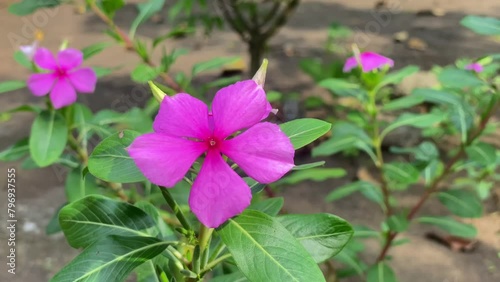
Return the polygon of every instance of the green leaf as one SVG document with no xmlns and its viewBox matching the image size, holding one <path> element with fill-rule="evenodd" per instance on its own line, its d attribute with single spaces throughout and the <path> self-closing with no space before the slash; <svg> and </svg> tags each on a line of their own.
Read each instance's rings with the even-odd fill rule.
<svg viewBox="0 0 500 282">
<path fill-rule="evenodd" d="M 22 0 L 21 2 L 17 3 L 15 3 L 9 6 L 8 11 L 13 14 L 19 16 L 23 16 L 28 15 L 36 11 L 37 9 L 54 7 L 59 5 L 61 4 L 60 0 Z"/>
<path fill-rule="evenodd" d="M 125 148 L 126 148 L 141 134 L 134 131 L 127 130 L 111 135 L 98 144 L 92 153 L 89 158 L 88 165 L 89 171 L 95 176 L 103 180 L 111 182 L 127 183 L 145 181 L 145 178 L 129 155 Z"/>
<path fill-rule="evenodd" d="M 391 189 L 398 190 L 403 190 L 407 188 L 411 184 L 418 182 L 420 173 L 414 166 L 409 163 L 403 162 L 393 162 L 387 163 L 383 166 L 383 171 L 385 178 L 386 178 Z"/>
<path fill-rule="evenodd" d="M 425 100 L 423 97 L 415 95 L 410 95 L 405 97 L 404 97 L 393 100 L 388 103 L 384 104 L 382 108 L 385 111 L 391 111 L 405 109 L 410 108 L 416 105 L 423 103 Z"/>
<path fill-rule="evenodd" d="M 380 138 L 383 139 L 387 134 L 396 129 L 403 126 L 410 126 L 418 128 L 425 128 L 430 127 L 441 122 L 445 120 L 446 116 L 439 114 L 434 113 L 422 114 L 403 113 L 403 114 L 399 116 L 396 120 L 385 128 L 381 133 Z"/>
<path fill-rule="evenodd" d="M 310 118 L 303 118 L 290 121 L 280 125 L 281 130 L 289 137 L 293 145 L 296 150 L 305 146 L 311 143 L 328 132 L 331 128 L 331 124 L 327 122 L 321 120 Z"/>
<path fill-rule="evenodd" d="M 482 142 L 478 143 L 470 146 L 466 148 L 466 152 L 469 159 L 475 162 L 480 165 L 484 166 L 488 166 L 496 164 L 496 153 L 497 149 L 490 144 Z"/>
<path fill-rule="evenodd" d="M 251 204 L 248 208 L 249 209 L 256 210 L 264 213 L 271 216 L 276 216 L 279 212 L 283 206 L 285 200 L 281 197 L 275 197 L 277 198 L 272 198 L 256 202 Z"/>
<path fill-rule="evenodd" d="M 438 104 L 452 106 L 460 105 L 461 101 L 459 96 L 452 93 L 446 91 L 427 88 L 417 88 L 412 91 L 411 96 L 419 97 L 424 100 L 422 101 Z"/>
<path fill-rule="evenodd" d="M 154 264 L 153 260 L 149 260 L 144 263 L 138 266 L 134 271 L 136 273 L 137 277 L 137 282 L 163 282 L 161 281 L 160 281 L 156 272 L 155 264 Z"/>
<path fill-rule="evenodd" d="M 124 0 L 102 0 L 100 1 L 104 12 L 111 17 L 113 17 L 114 13 L 118 10 L 124 6 L 125 2 Z"/>
<path fill-rule="evenodd" d="M 45 233 L 46 235 L 50 235 L 55 234 L 63 230 L 61 228 L 60 226 L 58 218 L 59 218 L 59 213 L 62 208 L 68 204 L 66 203 L 64 203 L 56 210 L 50 220 L 45 229 Z"/>
<path fill-rule="evenodd" d="M 461 217 L 470 218 L 477 218 L 481 217 L 483 213 L 483 209 L 482 204 L 476 193 L 472 191 L 460 189 L 450 189 L 452 190 L 443 191 L 438 194 L 439 201 L 444 205 L 454 214 Z"/>
<path fill-rule="evenodd" d="M 439 156 L 439 152 L 435 144 L 429 141 L 424 141 L 416 147 L 409 148 L 391 147 L 390 150 L 393 153 L 402 154 L 400 153 L 408 154 L 412 154 L 415 159 L 421 161 L 428 163 L 438 158 Z"/>
<path fill-rule="evenodd" d="M 113 69 L 109 68 L 101 67 L 94 67 L 96 66 L 92 67 L 92 68 L 95 73 L 98 79 L 99 78 L 100 78 L 108 75 L 112 73 Z"/>
<path fill-rule="evenodd" d="M 249 177 L 245 177 L 243 178 L 247 184 L 250 188 L 252 193 L 252 195 L 254 195 L 261 192 L 266 186 L 266 184 L 261 184 L 254 180 Z"/>
<path fill-rule="evenodd" d="M 132 71 L 131 76 L 132 80 L 139 83 L 146 83 L 151 80 L 153 80 L 159 75 L 159 71 L 156 69 L 148 65 L 141 63 Z"/>
<path fill-rule="evenodd" d="M 139 12 L 138 16 L 134 19 L 131 25 L 129 35 L 130 38 L 134 38 L 136 31 L 139 26 L 140 25 L 145 22 L 150 18 L 156 13 L 162 10 L 165 0 L 149 0 L 149 1 L 145 3 L 141 3 L 137 5 Z"/>
<path fill-rule="evenodd" d="M 149 231 L 151 236 L 155 236 L 159 235 L 159 238 L 166 240 L 175 240 L 176 238 L 174 231 L 166 224 L 161 215 L 157 207 L 150 203 L 146 201 L 140 201 L 135 203 L 135 206 L 139 208 L 148 214 L 155 222 L 155 228 Z"/>
<path fill-rule="evenodd" d="M 477 230 L 473 225 L 469 224 L 465 224 L 457 221 L 450 217 L 421 217 L 417 219 L 421 223 L 434 225 L 444 230 L 452 235 L 468 238 L 472 238 L 477 236 Z"/>
<path fill-rule="evenodd" d="M 298 183 L 302 181 L 309 180 L 319 182 L 334 178 L 338 178 L 342 177 L 346 175 L 346 170 L 339 168 L 314 168 L 316 169 L 301 170 L 294 172 L 288 176 L 285 177 L 274 184 L 279 185 L 289 184 L 290 185 Z"/>
<path fill-rule="evenodd" d="M 374 184 L 364 181 L 355 181 L 357 182 L 348 183 L 342 186 L 336 188 L 331 192 L 327 195 L 326 200 L 328 202 L 335 201 L 341 199 L 350 195 L 355 192 L 369 190 L 373 190 L 377 189 Z"/>
<path fill-rule="evenodd" d="M 293 236 L 287 229 L 271 217 L 263 213 L 252 210 L 247 210 L 240 215 L 227 221 L 223 226 L 217 229 L 218 234 L 226 245 L 240 270 L 251 282 L 273 281 L 320 282 L 325 280 L 321 271 L 313 259 L 304 248 Z"/>
<path fill-rule="evenodd" d="M 4 150 L 0 152 L 0 161 L 14 161 L 19 159 L 29 154 L 29 138 L 27 137 L 18 141 Z"/>
<path fill-rule="evenodd" d="M 246 282 L 248 281 L 246 277 L 242 273 L 238 271 L 233 273 L 219 276 L 213 277 L 215 278 L 210 279 L 210 282 Z"/>
<path fill-rule="evenodd" d="M 397 71 L 392 72 L 384 76 L 383 80 L 375 87 L 378 89 L 390 84 L 397 84 L 401 83 L 404 79 L 419 71 L 419 67 L 418 66 L 410 65 L 411 66 L 406 66 L 406 67 Z"/>
<path fill-rule="evenodd" d="M 388 218 L 387 218 L 385 222 L 389 228 L 389 230 L 396 232 L 402 232 L 406 231 L 409 226 L 409 222 L 404 214 L 394 214 L 396 215 L 392 215 Z"/>
<path fill-rule="evenodd" d="M 341 251 L 351 238 L 354 232 L 350 224 L 343 219 L 334 215 L 323 213 L 317 214 L 293 214 L 281 216 L 276 219 L 300 242 L 313 258 L 316 263 L 320 263 L 334 256 Z"/>
<path fill-rule="evenodd" d="M 49 281 L 53 282 L 72 281 L 78 282 L 89 281 L 124 281 L 131 272 L 137 267 L 147 261 L 154 258 L 166 249 L 170 242 L 164 241 L 151 237 L 110 235 L 97 241 L 86 249 L 68 264 Z"/>
<path fill-rule="evenodd" d="M 103 50 L 111 45 L 111 43 L 107 42 L 99 42 L 101 43 L 96 43 L 86 47 L 81 50 L 83 54 L 83 59 L 86 60 L 95 55 L 103 51 Z M 103 1 L 103 5 L 106 2 L 115 2 L 116 0 L 107 1 L 105 0 Z M 122 0 L 117 0 L 120 1 L 124 1 Z"/>
<path fill-rule="evenodd" d="M 387 264 L 383 262 L 380 262 L 370 267 L 367 272 L 367 282 L 396 282 L 397 280 L 395 275 L 393 271 Z"/>
<path fill-rule="evenodd" d="M 330 139 L 313 149 L 312 154 L 314 157 L 319 156 L 328 156 L 342 151 L 355 149 L 359 149 L 364 151 L 373 158 L 377 158 L 376 157 L 373 152 L 371 145 L 372 142 L 370 137 L 366 133 L 363 129 L 353 124 L 345 122 L 339 122 L 334 124 L 332 131 L 336 133 Z"/>
<path fill-rule="evenodd" d="M 30 153 L 32 158 L 38 166 L 43 167 L 50 165 L 59 159 L 66 146 L 68 133 L 68 129 L 64 117 L 58 112 L 54 110 L 50 111 L 48 110 L 44 110 L 36 117 L 32 125 L 31 130 L 29 143 Z"/>
<path fill-rule="evenodd" d="M 455 88 L 475 87 L 484 84 L 484 82 L 475 76 L 472 72 L 465 70 L 449 67 L 443 69 L 438 76 L 438 79 L 444 87 Z"/>
<path fill-rule="evenodd" d="M 359 84 L 352 83 L 342 79 L 331 78 L 327 78 L 327 79 L 320 81 L 318 85 L 327 89 L 333 93 L 340 96 L 348 96 L 355 97 L 360 99 L 364 99 L 367 95 L 365 91 L 361 88 Z"/>
<path fill-rule="evenodd" d="M 304 72 L 310 76 L 314 81 L 318 82 L 322 80 L 324 78 L 328 76 L 324 74 L 326 73 L 323 69 L 321 60 L 314 58 L 308 58 L 304 59 L 299 62 L 299 66 L 303 72 Z"/>
<path fill-rule="evenodd" d="M 16 50 L 14 54 L 14 60 L 22 66 L 26 68 L 31 70 L 33 67 L 32 61 L 21 51 L 20 50 Z"/>
<path fill-rule="evenodd" d="M 86 247 L 98 240 L 108 235 L 137 236 L 150 236 L 145 230 L 155 225 L 154 220 L 142 210 L 130 204 L 121 201 L 113 200 L 103 196 L 91 195 L 69 204 L 62 208 L 59 214 L 59 222 L 69 244 L 75 248 Z"/>
<path fill-rule="evenodd" d="M 229 64 L 235 62 L 235 61 L 241 59 L 238 57 L 218 57 L 207 61 L 195 64 L 192 69 L 192 76 L 194 77 L 200 73 L 202 72 L 220 68 L 227 64 Z"/>
<path fill-rule="evenodd" d="M 66 179 L 65 186 L 65 191 L 67 200 L 71 203 L 92 194 L 101 194 L 99 187 L 96 182 L 96 178 L 88 174 L 84 178 L 82 175 L 83 167 L 77 167 L 69 172 Z"/>
<path fill-rule="evenodd" d="M 8 81 L 0 82 L 0 93 L 3 93 L 12 91 L 20 89 L 26 87 L 26 83 L 25 81 L 17 80 L 11 80 L 13 81 Z"/>
<path fill-rule="evenodd" d="M 484 35 L 500 35 L 500 20 L 496 18 L 480 16 L 468 15 L 462 19 L 460 23 L 464 26 L 479 34 Z"/>
<path fill-rule="evenodd" d="M 292 168 L 292 170 L 304 170 L 321 166 L 324 166 L 325 162 L 326 161 L 319 161 L 317 162 L 309 163 L 307 164 L 297 165 Z"/>
</svg>

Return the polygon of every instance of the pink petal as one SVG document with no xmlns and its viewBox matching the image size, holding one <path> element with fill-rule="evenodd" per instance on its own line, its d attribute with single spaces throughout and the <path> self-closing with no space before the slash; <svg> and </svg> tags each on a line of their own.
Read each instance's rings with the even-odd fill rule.
<svg viewBox="0 0 500 282">
<path fill-rule="evenodd" d="M 44 48 L 38 48 L 35 53 L 33 60 L 38 66 L 44 69 L 53 70 L 57 69 L 57 63 L 53 55 L 48 49 Z"/>
<path fill-rule="evenodd" d="M 146 177 L 149 181 L 155 184 L 167 187 L 172 187 L 183 178 L 191 166 L 195 161 L 206 149 L 205 143 L 188 140 L 182 138 L 169 136 L 164 134 L 154 133 L 149 133 L 136 138 L 127 150 L 139 169 Z"/>
<path fill-rule="evenodd" d="M 56 77 L 51 73 L 39 73 L 37 74 L 32 74 L 29 78 L 27 82 L 27 85 L 31 92 L 36 96 L 43 96 L 47 94 L 53 86 L 56 80 Z"/>
<path fill-rule="evenodd" d="M 65 79 L 58 79 L 50 93 L 50 98 L 54 107 L 54 108 L 58 109 L 72 104 L 76 102 L 77 96 L 75 90 L 71 84 Z"/>
<path fill-rule="evenodd" d="M 221 148 L 222 153 L 226 155 L 237 164 L 252 178 L 261 183 L 270 183 L 279 179 L 290 170 L 294 165 L 294 149 L 288 137 L 280 130 L 279 126 L 268 122 L 264 122 L 256 125 L 232 139 L 224 141 Z"/>
<path fill-rule="evenodd" d="M 80 66 L 83 60 L 83 54 L 80 50 L 74 49 L 65 49 L 58 52 L 58 61 L 60 68 L 61 68 L 65 70 L 69 70 L 77 67 Z"/>
<path fill-rule="evenodd" d="M 172 136 L 204 139 L 210 135 L 208 116 L 208 108 L 205 103 L 185 93 L 180 93 L 170 97 L 165 97 L 160 106 L 159 112 L 154 121 L 153 126 L 155 132 L 167 134 Z"/>
<path fill-rule="evenodd" d="M 479 73 L 483 71 L 483 66 L 481 64 L 477 63 L 472 63 L 466 66 L 465 67 L 466 70 L 472 70 L 477 73 Z"/>
<path fill-rule="evenodd" d="M 373 70 L 382 68 L 385 66 L 393 67 L 394 63 L 392 59 L 385 57 L 376 53 L 370 52 L 364 52 L 360 54 L 360 60 L 363 73 L 364 72 L 369 72 Z M 347 59 L 343 69 L 344 72 L 347 72 L 359 65 L 355 57 L 351 57 Z"/>
<path fill-rule="evenodd" d="M 69 79 L 71 83 L 78 92 L 85 93 L 91 93 L 95 91 L 95 87 L 97 82 L 97 77 L 94 71 L 90 68 L 83 68 L 78 70 L 77 70 L 68 74 L 68 79 Z"/>
<path fill-rule="evenodd" d="M 221 139 L 223 139 L 235 132 L 252 126 L 260 121 L 269 114 L 270 110 L 269 104 L 266 98 L 266 95 L 262 87 L 252 80 L 245 80 L 223 88 L 217 92 L 212 104 L 212 111 L 214 119 L 214 134 Z"/>
<path fill-rule="evenodd" d="M 195 181 L 191 190 L 189 200 L 189 206 L 201 223 L 210 228 L 216 228 L 230 218 L 241 213 L 245 208 L 249 206 L 251 199 L 251 192 L 249 187 L 235 171 L 231 169 L 216 150 L 209 150 L 200 172 Z"/>
</svg>

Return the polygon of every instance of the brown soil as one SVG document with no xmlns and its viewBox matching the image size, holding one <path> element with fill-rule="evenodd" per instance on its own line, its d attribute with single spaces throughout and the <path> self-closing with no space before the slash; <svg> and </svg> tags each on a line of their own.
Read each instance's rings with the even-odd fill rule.
<svg viewBox="0 0 500 282">
<path fill-rule="evenodd" d="M 297 63 L 303 57 L 325 57 L 323 47 L 325 43 L 327 26 L 334 20 L 357 30 L 354 42 L 393 58 L 398 68 L 415 63 L 428 70 L 433 64 L 446 65 L 461 57 L 475 57 L 498 51 L 498 43 L 472 33 L 459 25 L 460 19 L 467 14 L 499 16 L 500 4 L 497 0 L 465 1 L 425 0 L 415 1 L 399 0 L 401 12 L 390 14 L 373 11 L 375 0 L 336 1 L 318 0 L 304 0 L 289 22 L 272 41 L 269 54 L 270 64 L 266 88 L 287 92 L 295 91 L 308 95 L 318 92 L 309 78 L 298 70 Z M 1 246 L 0 281 L 46 281 L 79 252 L 67 246 L 62 235 L 46 236 L 43 230 L 55 210 L 64 202 L 64 169 L 53 168 L 22 170 L 19 162 L 0 163 L 1 199 L 6 199 L 6 174 L 7 168 L 14 167 L 17 172 L 17 273 L 14 277 L 6 271 L 5 256 L 7 249 L 5 227 L 0 230 Z M 432 229 L 426 226 L 413 225 L 403 236 L 411 239 L 411 243 L 392 249 L 392 264 L 401 281 L 487 282 L 500 280 L 500 214 L 490 202 L 487 215 L 480 219 L 469 220 L 479 229 L 479 245 L 473 253 L 456 253 L 424 238 L 424 233 Z M 33 27 L 41 28 L 45 34 L 43 45 L 56 50 L 64 37 L 70 41 L 71 46 L 80 48 L 99 41 L 110 41 L 101 31 L 106 27 L 92 14 L 77 15 L 71 7 L 62 7 L 50 12 L 43 11 L 21 18 L 7 14 L 5 7 L 10 0 L 0 0 L 0 16 L 2 20 L 0 48 L 0 80 L 25 79 L 28 73 L 13 61 L 12 54 L 19 44 L 31 43 Z M 346 179 L 316 183 L 304 183 L 284 189 L 285 207 L 289 212 L 332 212 L 352 222 L 377 228 L 382 216 L 375 206 L 358 195 L 329 205 L 323 199 L 331 189 L 346 182 Z M 89 104 L 94 110 L 112 107 L 119 109 L 143 104 L 148 96 L 136 94 L 145 92 L 132 82 L 127 73 L 137 64 L 138 59 L 118 46 L 113 46 L 86 63 L 95 66 L 122 66 L 114 74 L 100 81 L 95 94 L 88 96 L 80 96 L 79 101 Z M 169 44 L 168 48 L 181 47 L 194 49 L 191 54 L 180 58 L 173 71 L 188 71 L 194 63 L 219 56 L 240 55 L 246 57 L 245 47 L 231 31 L 217 31 L 208 40 L 201 37 L 183 39 Z M 18 114 L 10 121 L 0 123 L 0 149 L 29 134 L 32 117 L 28 114 Z M 26 90 L 0 95 L 0 112 L 25 103 L 42 103 Z M 428 45 L 424 51 L 409 50 L 404 44 L 393 43 L 392 34 L 401 31 L 408 31 L 411 37 L 418 37 Z M 346 168 L 353 177 L 358 166 L 366 163 L 363 158 L 354 160 L 336 157 L 326 159 L 328 166 Z M 161 24 L 147 23 L 138 32 L 143 36 L 154 36 L 169 29 L 166 22 Z M 126 27 L 136 13 L 135 8 L 129 4 L 117 17 L 118 25 Z M 421 190 L 415 189 L 398 195 L 403 206 L 408 207 L 415 203 Z M 437 215 L 446 213 L 439 203 L 431 201 L 425 205 L 423 213 Z M 441 8 L 446 14 L 440 17 L 415 15 L 418 10 Z M 379 247 L 375 242 L 369 242 L 365 256 L 368 262 L 372 261 Z M 6 222 L 6 200 L 0 201 L 1 221 Z M 197 79 L 196 83 L 213 79 L 217 72 Z M 364 34 L 367 28 L 377 33 Z M 358 277 L 348 281 L 361 281 Z"/>
</svg>

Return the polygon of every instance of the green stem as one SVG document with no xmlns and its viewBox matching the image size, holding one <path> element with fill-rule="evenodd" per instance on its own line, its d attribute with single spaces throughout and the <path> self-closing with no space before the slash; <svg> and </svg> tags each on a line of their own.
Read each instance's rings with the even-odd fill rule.
<svg viewBox="0 0 500 282">
<path fill-rule="evenodd" d="M 169 206 L 172 210 L 179 221 L 184 228 L 191 231 L 193 230 L 191 226 L 185 216 L 180 207 L 174 199 L 171 194 L 168 190 L 167 188 L 160 186 L 160 189 L 164 198 Z"/>
<path fill-rule="evenodd" d="M 210 262 L 202 269 L 200 274 L 202 275 L 209 271 L 222 262 L 228 258 L 230 258 L 232 255 L 229 253 L 228 253 Z"/>
</svg>

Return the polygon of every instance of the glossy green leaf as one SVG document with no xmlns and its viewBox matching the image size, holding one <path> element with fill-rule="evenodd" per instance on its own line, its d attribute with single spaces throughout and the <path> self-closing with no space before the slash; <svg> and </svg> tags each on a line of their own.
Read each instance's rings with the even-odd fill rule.
<svg viewBox="0 0 500 282">
<path fill-rule="evenodd" d="M 318 85 L 327 89 L 333 93 L 340 96 L 349 96 L 358 98 L 362 99 L 366 97 L 366 91 L 361 88 L 359 84 L 349 82 L 343 79 L 327 78 L 327 79 L 320 81 Z"/>
<path fill-rule="evenodd" d="M 315 168 L 313 169 L 296 171 L 289 175 L 276 182 L 277 185 L 281 185 L 288 184 L 290 185 L 298 183 L 302 181 L 309 180 L 319 182 L 334 178 L 338 178 L 342 177 L 346 175 L 346 170 L 339 168 Z"/>
<path fill-rule="evenodd" d="M 287 229 L 271 217 L 261 212 L 251 210 L 247 210 L 240 215 L 234 218 L 230 219 L 222 226 L 217 229 L 218 234 L 226 245 L 233 257 L 240 271 L 252 282 L 272 281 L 309 282 L 311 281 L 320 282 L 325 280 L 321 271 L 313 259 L 304 248 L 293 236 Z"/>
<path fill-rule="evenodd" d="M 237 57 L 216 57 L 216 58 L 203 62 L 198 63 L 193 66 L 192 71 L 192 76 L 194 77 L 200 73 L 206 71 L 212 70 L 219 69 L 225 65 L 228 64 L 232 63 L 240 59 Z"/>
<path fill-rule="evenodd" d="M 62 208 L 59 214 L 59 222 L 69 244 L 74 248 L 87 247 L 95 241 L 108 235 L 137 236 L 150 236 L 145 230 L 155 225 L 154 220 L 146 213 L 142 210 L 134 206 L 124 202 L 113 200 L 103 196 L 91 195 L 69 204 Z"/>
<path fill-rule="evenodd" d="M 422 103 L 425 101 L 425 98 L 417 95 L 411 95 L 396 99 L 384 104 L 382 108 L 385 111 L 392 111 L 396 110 L 407 109 Z"/>
<path fill-rule="evenodd" d="M 141 134 L 134 131 L 126 130 L 112 135 L 100 142 L 89 157 L 88 165 L 89 171 L 95 176 L 103 180 L 112 182 L 127 183 L 144 181 L 146 179 L 138 169 L 135 163 L 131 158 L 125 148 L 126 148 Z"/>
<path fill-rule="evenodd" d="M 476 218 L 481 217 L 483 213 L 483 209 L 482 204 L 476 193 L 472 191 L 461 189 L 453 189 L 449 190 L 443 191 L 438 194 L 439 201 L 444 205 L 454 214 L 461 217 L 472 218 Z"/>
<path fill-rule="evenodd" d="M 164 282 L 159 280 L 153 260 L 149 260 L 144 263 L 138 266 L 134 271 L 136 273 L 137 277 L 137 282 Z"/>
<path fill-rule="evenodd" d="M 476 228 L 472 225 L 459 222 L 450 217 L 433 217 L 427 216 L 429 217 L 421 217 L 416 220 L 421 223 L 434 225 L 453 235 L 461 237 L 470 238 L 477 236 L 477 232 Z"/>
<path fill-rule="evenodd" d="M 383 171 L 384 175 L 388 183 L 390 188 L 396 190 L 403 190 L 407 188 L 411 184 L 418 182 L 420 173 L 414 166 L 409 163 L 403 162 L 393 162 L 383 165 Z"/>
<path fill-rule="evenodd" d="M 131 77 L 133 81 L 140 83 L 146 83 L 151 80 L 153 80 L 159 75 L 159 71 L 156 69 L 148 65 L 142 63 L 138 65 L 137 65 L 131 73 Z"/>
<path fill-rule="evenodd" d="M 146 201 L 140 201 L 133 204 L 148 214 L 155 222 L 155 227 L 148 230 L 152 236 L 157 236 L 164 240 L 175 240 L 176 238 L 175 234 L 171 227 L 166 224 L 161 215 L 158 208 L 152 204 Z"/>
<path fill-rule="evenodd" d="M 316 263 L 320 263 L 334 256 L 341 251 L 351 238 L 354 232 L 350 224 L 343 219 L 334 215 L 322 213 L 316 214 L 294 214 L 284 215 L 277 218 L 280 223 L 301 243 L 314 259 Z"/>
<path fill-rule="evenodd" d="M 32 62 L 21 50 L 17 50 L 14 54 L 14 60 L 22 66 L 26 68 L 31 70 L 33 66 Z"/>
<path fill-rule="evenodd" d="M 11 80 L 13 81 L 8 81 L 0 82 L 0 93 L 3 93 L 12 91 L 20 89 L 26 87 L 26 83 L 25 81 L 15 80 Z"/>
<path fill-rule="evenodd" d="M 411 66 L 407 66 L 402 69 L 395 71 L 389 73 L 389 74 L 385 75 L 381 82 L 376 86 L 378 90 L 379 89 L 387 85 L 392 84 L 398 84 L 402 82 L 405 78 L 410 76 L 419 71 L 419 67 L 418 66 L 410 65 Z"/>
<path fill-rule="evenodd" d="M 23 16 L 28 15 L 34 12 L 39 9 L 45 8 L 49 8 L 54 7 L 61 4 L 60 0 L 23 0 L 21 1 L 13 4 L 9 6 L 8 11 L 13 14 L 19 16 Z"/>
<path fill-rule="evenodd" d="M 358 181 L 354 182 L 348 183 L 339 187 L 334 188 L 334 190 L 327 195 L 326 200 L 327 201 L 329 202 L 338 200 L 348 196 L 356 192 L 360 191 L 373 190 L 377 189 L 374 184 L 371 183 L 366 181 Z"/>
<path fill-rule="evenodd" d="M 396 282 L 397 280 L 393 270 L 384 262 L 380 262 L 370 267 L 367 272 L 367 282 Z"/>
<path fill-rule="evenodd" d="M 311 143 L 328 132 L 331 128 L 331 124 L 327 122 L 321 120 L 310 118 L 303 118 L 290 121 L 280 125 L 281 130 L 289 137 L 293 145 L 296 150 L 305 146 Z"/>
<path fill-rule="evenodd" d="M 410 126 L 418 128 L 425 128 L 430 127 L 439 123 L 445 120 L 446 116 L 439 114 L 434 113 L 422 114 L 405 113 L 400 115 L 396 120 L 389 125 L 382 131 L 380 135 L 382 139 L 388 134 L 392 131 L 400 127 L 405 126 Z"/>
<path fill-rule="evenodd" d="M 103 51 L 103 50 L 111 45 L 111 43 L 107 42 L 98 42 L 100 43 L 96 43 L 83 48 L 81 51 L 82 51 L 84 60 L 86 60 L 95 55 Z M 103 3 L 106 2 L 111 2 L 122 1 L 124 0 L 111 0 L 109 1 L 103 1 Z"/>
<path fill-rule="evenodd" d="M 249 177 L 244 177 L 245 182 L 248 184 L 252 192 L 252 195 L 259 193 L 266 187 L 266 184 L 261 184 L 254 180 Z"/>
<path fill-rule="evenodd" d="M 327 77 L 323 68 L 321 60 L 320 60 L 316 58 L 307 58 L 300 61 L 299 66 L 303 72 L 304 72 L 314 79 L 314 81 L 318 82 L 322 80 Z"/>
<path fill-rule="evenodd" d="M 111 17 L 113 17 L 114 13 L 125 5 L 125 1 L 123 0 L 101 0 L 100 3 L 104 12 Z"/>
<path fill-rule="evenodd" d="M 248 208 L 249 209 L 256 210 L 264 213 L 271 216 L 276 216 L 279 212 L 283 206 L 285 200 L 281 197 L 275 197 L 277 198 L 272 198 L 259 201 L 256 202 L 251 204 Z"/>
<path fill-rule="evenodd" d="M 113 69 L 109 68 L 102 67 L 98 67 L 94 66 L 92 68 L 95 73 L 97 77 L 97 78 L 101 78 L 108 75 L 112 73 Z"/>
<path fill-rule="evenodd" d="M 438 78 L 440 82 L 444 87 L 453 88 L 459 88 L 472 87 L 479 86 L 484 84 L 484 82 L 475 76 L 472 72 L 465 70 L 448 67 L 450 68 L 445 68 L 439 73 Z"/>
<path fill-rule="evenodd" d="M 156 13 L 160 11 L 163 7 L 165 2 L 165 0 L 150 0 L 146 2 L 138 4 L 137 6 L 139 10 L 139 14 L 138 15 L 133 21 L 130 27 L 129 36 L 130 38 L 134 38 L 136 32 L 138 27 L 145 22 L 150 18 Z"/>
<path fill-rule="evenodd" d="M 55 111 L 44 110 L 36 117 L 32 125 L 29 143 L 30 153 L 32 158 L 38 166 L 43 167 L 47 166 L 57 161 L 62 154 L 66 146 L 68 133 L 68 129 L 64 117 L 59 112 Z"/>
<path fill-rule="evenodd" d="M 487 166 L 494 165 L 496 162 L 496 153 L 497 149 L 490 144 L 482 142 L 477 143 L 466 148 L 466 152 L 469 159 L 475 162 L 480 165 Z"/>
<path fill-rule="evenodd" d="M 309 163 L 305 164 L 297 165 L 292 168 L 292 170 L 305 170 L 321 166 L 324 166 L 325 162 L 326 161 L 319 161 L 317 162 Z"/>
<path fill-rule="evenodd" d="M 215 278 L 210 279 L 210 282 L 247 282 L 248 280 L 242 273 L 238 271 L 233 273 L 219 276 L 213 277 Z"/>
<path fill-rule="evenodd" d="M 151 237 L 110 235 L 102 238 L 87 248 L 68 264 L 49 281 L 53 282 L 74 281 L 122 281 L 137 267 L 147 261 L 154 258 L 166 249 L 170 242 Z"/>
<path fill-rule="evenodd" d="M 460 23 L 464 26 L 479 34 L 484 35 L 500 35 L 500 19 L 489 17 L 469 15 L 462 19 Z"/>
<path fill-rule="evenodd" d="M 66 178 L 65 185 L 65 191 L 68 202 L 73 202 L 92 194 L 101 194 L 99 187 L 94 176 L 89 174 L 84 177 L 82 175 L 83 167 L 77 167 L 70 171 Z"/>
<path fill-rule="evenodd" d="M 367 135 L 365 131 L 359 127 L 353 124 L 346 122 L 339 122 L 334 125 L 332 130 L 335 134 L 330 139 L 320 144 L 320 145 L 313 149 L 312 154 L 314 156 L 328 156 L 340 152 L 347 150 L 358 149 L 365 151 L 369 155 L 373 158 L 375 158 L 371 145 L 371 138 Z"/>
<path fill-rule="evenodd" d="M 8 147 L 2 151 L 0 153 L 0 161 L 14 161 L 19 159 L 29 154 L 29 138 L 27 137 L 18 141 L 14 144 Z"/>
</svg>

